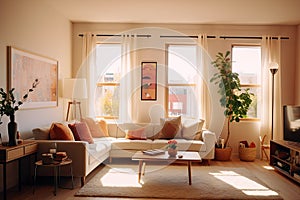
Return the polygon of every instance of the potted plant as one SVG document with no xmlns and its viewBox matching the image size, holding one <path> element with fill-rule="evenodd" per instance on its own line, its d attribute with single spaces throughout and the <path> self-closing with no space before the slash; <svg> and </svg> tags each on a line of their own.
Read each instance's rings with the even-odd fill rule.
<svg viewBox="0 0 300 200">
<path fill-rule="evenodd" d="M 231 153 L 231 149 L 228 145 L 229 138 L 231 133 L 230 130 L 230 126 L 232 122 L 239 122 L 241 118 L 245 118 L 247 116 L 247 112 L 252 101 L 251 96 L 254 95 L 250 93 L 248 88 L 242 91 L 240 83 L 239 74 L 232 71 L 232 63 L 230 57 L 230 51 L 228 51 L 224 54 L 219 52 L 216 56 L 216 59 L 212 63 L 213 67 L 215 67 L 219 72 L 214 74 L 210 81 L 216 84 L 218 84 L 219 88 L 218 92 L 221 96 L 220 101 L 221 106 L 225 108 L 224 113 L 227 120 L 227 135 L 225 140 L 217 140 L 223 144 L 216 144 L 216 160 L 230 160 Z"/>
<path fill-rule="evenodd" d="M 15 88 L 10 89 L 7 93 L 5 92 L 3 88 L 0 88 L 0 126 L 2 123 L 2 117 L 3 115 L 7 115 L 9 117 L 10 121 L 8 124 L 8 126 L 9 146 L 13 146 L 17 145 L 16 139 L 17 133 L 17 124 L 15 121 L 15 113 L 23 103 L 28 97 L 29 93 L 33 91 L 39 83 L 38 79 L 35 79 L 35 80 L 32 85 L 32 86 L 28 91 L 22 98 L 22 100 L 17 101 L 14 96 L 14 92 Z"/>
<path fill-rule="evenodd" d="M 177 141 L 175 140 L 169 140 L 168 143 L 167 147 L 168 153 L 170 157 L 175 157 L 177 154 Z"/>
</svg>

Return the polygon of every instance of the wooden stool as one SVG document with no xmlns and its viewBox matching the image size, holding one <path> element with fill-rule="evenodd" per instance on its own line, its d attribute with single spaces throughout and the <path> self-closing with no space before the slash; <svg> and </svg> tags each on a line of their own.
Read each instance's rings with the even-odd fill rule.
<svg viewBox="0 0 300 200">
<path fill-rule="evenodd" d="M 261 160 L 263 160 L 263 156 L 265 155 L 267 159 L 268 161 L 269 159 L 268 155 L 266 151 L 268 149 L 270 149 L 270 144 L 265 144 L 266 135 L 265 134 L 262 138 L 260 135 L 261 152 Z"/>
</svg>

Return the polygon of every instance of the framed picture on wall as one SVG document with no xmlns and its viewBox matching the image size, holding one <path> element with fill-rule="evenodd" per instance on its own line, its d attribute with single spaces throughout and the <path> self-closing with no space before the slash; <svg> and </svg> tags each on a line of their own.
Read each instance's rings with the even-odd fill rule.
<svg viewBox="0 0 300 200">
<path fill-rule="evenodd" d="M 8 71 L 8 79 L 7 77 L 8 85 L 8 89 L 15 88 L 14 95 L 17 100 L 21 100 L 23 96 L 28 90 L 32 85 L 35 79 L 39 79 L 39 84 L 29 96 L 24 103 L 20 108 L 23 109 L 29 109 L 47 107 L 56 107 L 58 104 L 58 61 L 50 58 L 26 51 L 13 47 L 9 46 L 7 48 L 8 57 L 7 61 Z"/>
<path fill-rule="evenodd" d="M 141 65 L 141 100 L 144 100 L 153 101 L 157 100 L 157 62 L 142 62 Z"/>
</svg>

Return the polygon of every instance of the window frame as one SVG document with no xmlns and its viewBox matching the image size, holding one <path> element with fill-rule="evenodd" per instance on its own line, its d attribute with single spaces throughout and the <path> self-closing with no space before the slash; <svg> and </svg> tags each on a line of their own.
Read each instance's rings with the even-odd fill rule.
<svg viewBox="0 0 300 200">
<path fill-rule="evenodd" d="M 108 86 L 113 87 L 117 88 L 115 87 L 120 87 L 120 82 L 108 82 L 96 81 L 96 88 L 101 87 Z M 97 113 L 96 118 L 100 118 L 112 120 L 115 120 L 120 118 L 120 116 L 115 116 L 111 115 L 113 116 L 98 115 Z M 121 47 L 121 43 L 117 42 L 111 42 L 107 43 L 103 42 L 96 42 L 96 46 L 99 45 L 120 45 Z M 101 79 L 99 80 L 102 80 L 102 76 L 103 76 L 106 74 L 104 73 L 102 74 L 101 75 Z M 103 71 L 105 72 L 107 70 Z M 121 57 L 121 54 L 120 55 Z"/>
<path fill-rule="evenodd" d="M 178 116 L 170 115 L 169 114 L 169 97 L 170 87 L 186 87 L 186 88 L 190 87 L 195 89 L 197 86 L 197 84 L 195 83 L 169 83 L 169 72 L 168 74 L 169 66 L 169 56 L 168 58 L 169 52 L 169 47 L 172 46 L 193 46 L 197 47 L 197 44 L 189 43 L 184 44 L 180 43 L 168 43 L 170 44 L 166 44 L 166 65 L 166 72 L 165 70 L 166 76 L 165 75 L 166 81 L 165 98 L 166 99 L 165 104 L 166 116 L 169 118 L 176 117 Z M 189 118 L 194 118 L 194 116 L 185 116 Z"/>
<path fill-rule="evenodd" d="M 261 44 L 252 44 L 246 43 L 248 44 L 242 43 L 236 43 L 231 45 L 231 59 L 233 62 L 233 48 L 236 47 L 260 47 L 261 49 Z M 243 89 L 244 88 L 262 88 L 262 85 L 260 84 L 241 84 L 241 88 Z M 260 121 L 261 119 L 257 117 L 248 117 L 246 118 L 242 118 L 239 120 L 244 121 Z M 261 94 L 260 95 L 261 97 Z"/>
</svg>

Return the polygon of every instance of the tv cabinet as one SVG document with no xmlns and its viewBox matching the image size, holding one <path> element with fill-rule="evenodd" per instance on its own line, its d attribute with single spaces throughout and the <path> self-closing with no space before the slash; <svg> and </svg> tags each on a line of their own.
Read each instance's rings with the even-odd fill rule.
<svg viewBox="0 0 300 200">
<path fill-rule="evenodd" d="M 280 140 L 271 140 L 270 143 L 270 165 L 272 166 L 279 172 L 299 183 L 300 183 L 300 143 L 288 141 Z"/>
</svg>

